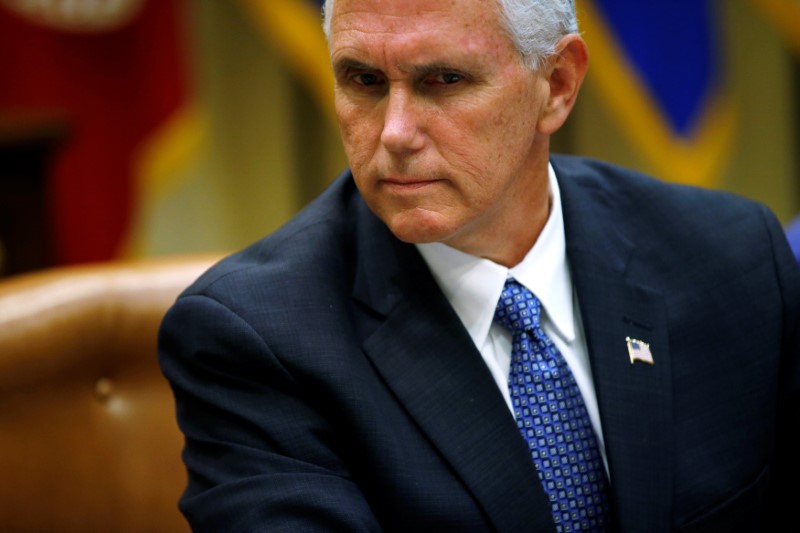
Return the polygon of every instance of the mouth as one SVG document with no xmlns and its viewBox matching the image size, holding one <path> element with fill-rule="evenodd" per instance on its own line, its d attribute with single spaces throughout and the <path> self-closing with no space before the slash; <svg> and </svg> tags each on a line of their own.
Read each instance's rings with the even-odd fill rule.
<svg viewBox="0 0 800 533">
<path fill-rule="evenodd" d="M 381 180 L 382 184 L 389 189 L 396 192 L 413 191 L 417 191 L 431 186 L 442 181 L 439 179 L 424 179 L 412 177 L 393 177 Z"/>
</svg>

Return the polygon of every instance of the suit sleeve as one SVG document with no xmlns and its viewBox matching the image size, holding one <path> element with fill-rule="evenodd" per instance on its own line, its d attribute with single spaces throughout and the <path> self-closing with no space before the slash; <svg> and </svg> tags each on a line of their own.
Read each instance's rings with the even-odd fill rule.
<svg viewBox="0 0 800 533">
<path fill-rule="evenodd" d="M 796 505 L 797 485 L 800 475 L 800 456 L 797 452 L 797 431 L 800 426 L 800 269 L 790 250 L 784 234 L 778 222 L 770 212 L 764 208 L 764 214 L 773 245 L 777 279 L 782 289 L 784 316 L 781 366 L 778 370 L 780 394 L 777 407 L 777 425 L 775 458 L 772 465 L 772 489 L 769 496 L 771 507 L 769 515 L 774 521 L 774 530 L 779 530 L 795 520 L 793 509 Z"/>
<path fill-rule="evenodd" d="M 305 401 L 302 387 L 285 368 L 263 340 L 241 317 L 211 298 L 196 295 L 181 297 L 164 318 L 159 337 L 159 357 L 163 372 L 170 382 L 175 396 L 178 422 L 185 436 L 184 460 L 189 474 L 188 486 L 179 503 L 194 531 L 375 531 L 380 529 L 364 497 L 337 452 L 337 436 L 327 421 Z"/>
</svg>

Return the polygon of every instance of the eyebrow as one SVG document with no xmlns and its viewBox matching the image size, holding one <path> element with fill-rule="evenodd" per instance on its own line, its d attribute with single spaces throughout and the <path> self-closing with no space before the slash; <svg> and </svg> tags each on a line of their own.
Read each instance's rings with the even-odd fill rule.
<svg viewBox="0 0 800 533">
<path fill-rule="evenodd" d="M 411 68 L 410 71 L 413 75 L 420 76 L 424 76 L 429 74 L 445 72 L 449 71 L 457 73 L 463 73 L 464 69 L 456 67 L 451 64 L 440 62 L 434 62 L 428 64 L 418 65 Z"/>
<path fill-rule="evenodd" d="M 332 66 L 334 73 L 336 74 L 345 72 L 349 70 L 379 70 L 372 66 L 357 60 L 350 58 L 343 58 L 343 59 L 335 61 Z"/>
<path fill-rule="evenodd" d="M 463 73 L 463 69 L 459 68 L 447 63 L 441 62 L 433 62 L 428 64 L 416 65 L 405 71 L 416 76 L 422 76 L 434 73 L 449 71 Z M 344 58 L 334 62 L 333 67 L 334 73 L 339 73 L 352 70 L 380 71 L 380 69 L 366 63 L 350 58 Z"/>
</svg>

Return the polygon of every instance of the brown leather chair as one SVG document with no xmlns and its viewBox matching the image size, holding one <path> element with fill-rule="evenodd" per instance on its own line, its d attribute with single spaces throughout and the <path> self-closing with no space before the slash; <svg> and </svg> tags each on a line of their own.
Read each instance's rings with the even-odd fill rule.
<svg viewBox="0 0 800 533">
<path fill-rule="evenodd" d="M 176 424 L 172 394 L 157 365 L 156 336 L 161 318 L 178 293 L 219 257 L 206 256 L 54 269 L 0 280 L 0 528 L 4 531 L 188 531 L 188 527 L 177 509 L 177 501 L 187 478 L 180 457 L 182 438 Z"/>
</svg>

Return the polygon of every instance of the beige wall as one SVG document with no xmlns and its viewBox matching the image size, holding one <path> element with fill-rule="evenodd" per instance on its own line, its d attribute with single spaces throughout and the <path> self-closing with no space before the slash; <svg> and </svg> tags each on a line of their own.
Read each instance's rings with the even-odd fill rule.
<svg viewBox="0 0 800 533">
<path fill-rule="evenodd" d="M 175 189 L 155 204 L 144 229 L 147 256 L 197 251 L 237 249 L 276 229 L 323 189 L 347 165 L 338 140 L 338 130 L 324 116 L 276 49 L 263 37 L 238 3 L 230 0 L 192 0 L 192 27 L 199 101 L 207 114 L 208 131 L 202 152 Z"/>
</svg>

